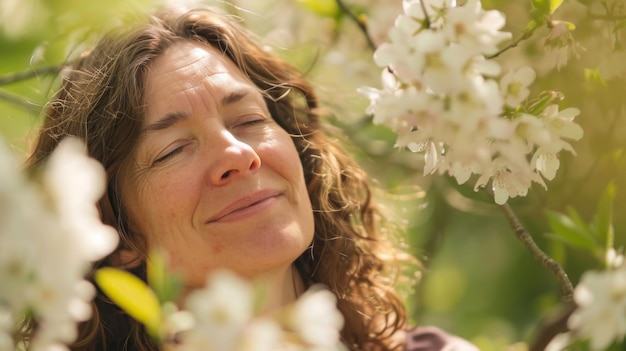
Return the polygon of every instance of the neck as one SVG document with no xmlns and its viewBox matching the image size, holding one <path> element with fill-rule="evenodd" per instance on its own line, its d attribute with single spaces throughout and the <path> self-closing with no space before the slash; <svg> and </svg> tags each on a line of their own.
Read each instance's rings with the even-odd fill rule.
<svg viewBox="0 0 626 351">
<path fill-rule="evenodd" d="M 262 286 L 267 287 L 267 296 L 264 302 L 261 313 L 270 313 L 290 303 L 294 302 L 297 298 L 304 290 L 304 284 L 299 274 L 293 265 L 290 265 L 289 267 L 281 271 L 259 277 Z"/>
</svg>

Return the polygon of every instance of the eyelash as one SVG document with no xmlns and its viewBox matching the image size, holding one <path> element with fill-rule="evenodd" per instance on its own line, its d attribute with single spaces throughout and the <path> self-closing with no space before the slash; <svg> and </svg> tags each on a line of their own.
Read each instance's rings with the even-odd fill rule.
<svg viewBox="0 0 626 351">
<path fill-rule="evenodd" d="M 176 148 L 164 155 L 154 160 L 153 164 L 156 164 L 164 161 L 170 158 L 183 151 L 185 145 L 183 145 L 181 146 Z"/>
<path fill-rule="evenodd" d="M 267 121 L 267 119 L 265 118 L 257 118 L 259 119 L 254 119 L 247 121 L 244 122 L 239 125 L 240 126 L 254 125 L 262 123 Z"/>
</svg>

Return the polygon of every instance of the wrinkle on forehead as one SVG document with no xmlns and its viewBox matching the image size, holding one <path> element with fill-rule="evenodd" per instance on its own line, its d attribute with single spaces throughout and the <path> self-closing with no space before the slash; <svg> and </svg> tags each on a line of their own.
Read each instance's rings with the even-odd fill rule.
<svg viewBox="0 0 626 351">
<path fill-rule="evenodd" d="M 154 103 L 159 104 L 160 96 L 167 96 L 173 92 L 178 92 L 184 95 L 189 91 L 196 89 L 213 90 L 209 87 L 224 86 L 234 90 L 240 89 L 244 87 L 251 87 L 260 93 L 258 87 L 225 55 L 219 50 L 214 47 L 204 43 L 191 41 L 182 41 L 173 44 L 154 60 L 145 78 L 145 91 L 144 100 L 147 116 L 150 116 L 150 109 L 155 107 Z M 216 101 L 210 101 L 209 105 L 216 104 Z"/>
<path fill-rule="evenodd" d="M 156 91 L 154 86 L 151 83 L 157 75 L 163 78 L 171 77 L 182 73 L 185 78 L 183 81 L 177 79 L 177 83 L 183 85 L 191 85 L 196 84 L 200 81 L 220 73 L 229 74 L 239 79 L 248 80 L 240 69 L 226 56 L 223 53 L 212 46 L 199 42 L 184 41 L 175 43 L 154 59 L 150 66 L 146 75 L 146 90 Z"/>
</svg>

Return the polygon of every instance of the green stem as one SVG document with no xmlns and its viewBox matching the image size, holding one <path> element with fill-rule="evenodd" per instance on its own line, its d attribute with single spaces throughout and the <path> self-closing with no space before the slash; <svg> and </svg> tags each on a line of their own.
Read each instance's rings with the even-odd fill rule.
<svg viewBox="0 0 626 351">
<path fill-rule="evenodd" d="M 489 56 L 484 57 L 487 59 L 492 59 L 497 57 L 508 50 L 509 50 L 516 47 L 523 41 L 528 39 L 532 36 L 536 29 L 538 29 L 540 26 L 535 25 L 526 31 L 516 39 L 511 42 L 507 45 L 494 54 Z"/>
<path fill-rule="evenodd" d="M 368 45 L 372 51 L 376 51 L 376 46 L 368 32 L 366 23 L 355 15 L 346 5 L 343 0 L 336 0 L 337 4 L 343 13 L 347 15 L 352 21 L 356 23 L 360 30 L 363 34 L 366 40 Z"/>
<path fill-rule="evenodd" d="M 505 212 L 510 224 L 513 229 L 516 236 L 532 254 L 535 259 L 539 261 L 542 265 L 553 273 L 554 273 L 558 280 L 563 294 L 563 300 L 570 303 L 573 299 L 573 294 L 574 288 L 566 273 L 560 265 L 553 259 L 540 249 L 533 239 L 531 235 L 524 229 L 512 208 L 507 204 L 501 206 Z"/>
<path fill-rule="evenodd" d="M 602 20 L 617 21 L 626 20 L 626 16 L 622 15 L 617 15 L 603 14 L 605 15 L 599 14 L 595 14 L 591 13 L 588 15 L 590 19 L 595 20 Z"/>
<path fill-rule="evenodd" d="M 41 107 L 35 103 L 21 97 L 9 93 L 5 91 L 0 90 L 0 101 L 4 101 L 17 106 L 22 107 L 34 113 L 41 113 Z"/>
<path fill-rule="evenodd" d="M 62 65 L 55 65 L 51 66 L 46 66 L 33 69 L 26 70 L 21 72 L 11 73 L 0 77 L 0 86 L 14 83 L 22 81 L 41 76 L 50 75 L 55 75 L 59 73 L 63 67 Z"/>
<path fill-rule="evenodd" d="M 421 8 L 424 15 L 424 27 L 430 29 L 431 27 L 431 23 L 429 15 L 426 9 L 426 4 L 425 6 L 424 1 L 420 1 Z"/>
</svg>

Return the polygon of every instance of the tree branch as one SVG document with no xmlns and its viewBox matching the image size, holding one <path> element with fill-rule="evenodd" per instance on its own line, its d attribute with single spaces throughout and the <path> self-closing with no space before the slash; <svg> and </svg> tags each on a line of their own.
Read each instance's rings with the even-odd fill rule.
<svg viewBox="0 0 626 351">
<path fill-rule="evenodd" d="M 21 72 L 11 73 L 0 77 L 0 85 L 6 85 L 29 79 L 36 77 L 48 75 L 54 75 L 59 73 L 63 67 L 63 65 L 54 65 L 50 66 L 46 66 L 33 69 L 26 70 Z"/>
<path fill-rule="evenodd" d="M 37 105 L 37 104 L 19 96 L 0 90 L 0 99 L 14 105 L 25 108 L 30 111 L 34 113 L 41 113 L 41 106 Z"/>
<path fill-rule="evenodd" d="M 570 303 L 573 299 L 573 286 L 567 275 L 560 265 L 555 260 L 551 258 L 537 246 L 531 235 L 524 229 L 516 215 L 512 209 L 508 204 L 501 206 L 505 212 L 510 224 L 514 231 L 516 236 L 533 255 L 536 260 L 540 261 L 542 265 L 556 275 L 563 294 L 563 300 Z"/>
<path fill-rule="evenodd" d="M 493 59 L 497 57 L 508 50 L 509 50 L 518 46 L 521 42 L 530 38 L 533 34 L 535 30 L 540 28 L 536 26 L 529 29 L 521 35 L 518 38 L 511 42 L 507 45 L 494 54 L 487 56 L 484 57 L 487 59 Z"/>
<path fill-rule="evenodd" d="M 602 20 L 617 21 L 626 20 L 626 16 L 625 15 L 621 15 L 601 14 L 597 14 L 589 13 L 588 15 L 590 19 L 595 20 Z"/>
<path fill-rule="evenodd" d="M 567 332 L 569 329 L 567 325 L 567 321 L 576 308 L 575 303 L 568 303 L 555 314 L 545 319 L 541 324 L 534 338 L 530 344 L 528 350 L 531 351 L 544 351 L 546 347 L 555 336 L 561 333 Z"/>
<path fill-rule="evenodd" d="M 376 46 L 369 34 L 367 28 L 366 23 L 355 15 L 346 5 L 343 0 L 336 0 L 337 5 L 338 5 L 342 12 L 346 14 L 351 20 L 355 22 L 363 34 L 366 40 L 368 45 L 372 51 L 376 51 Z"/>
<path fill-rule="evenodd" d="M 429 15 L 426 9 L 426 6 L 423 1 L 420 1 L 421 8 L 424 15 L 424 27 L 428 29 L 431 29 L 432 21 L 431 23 Z"/>
</svg>

